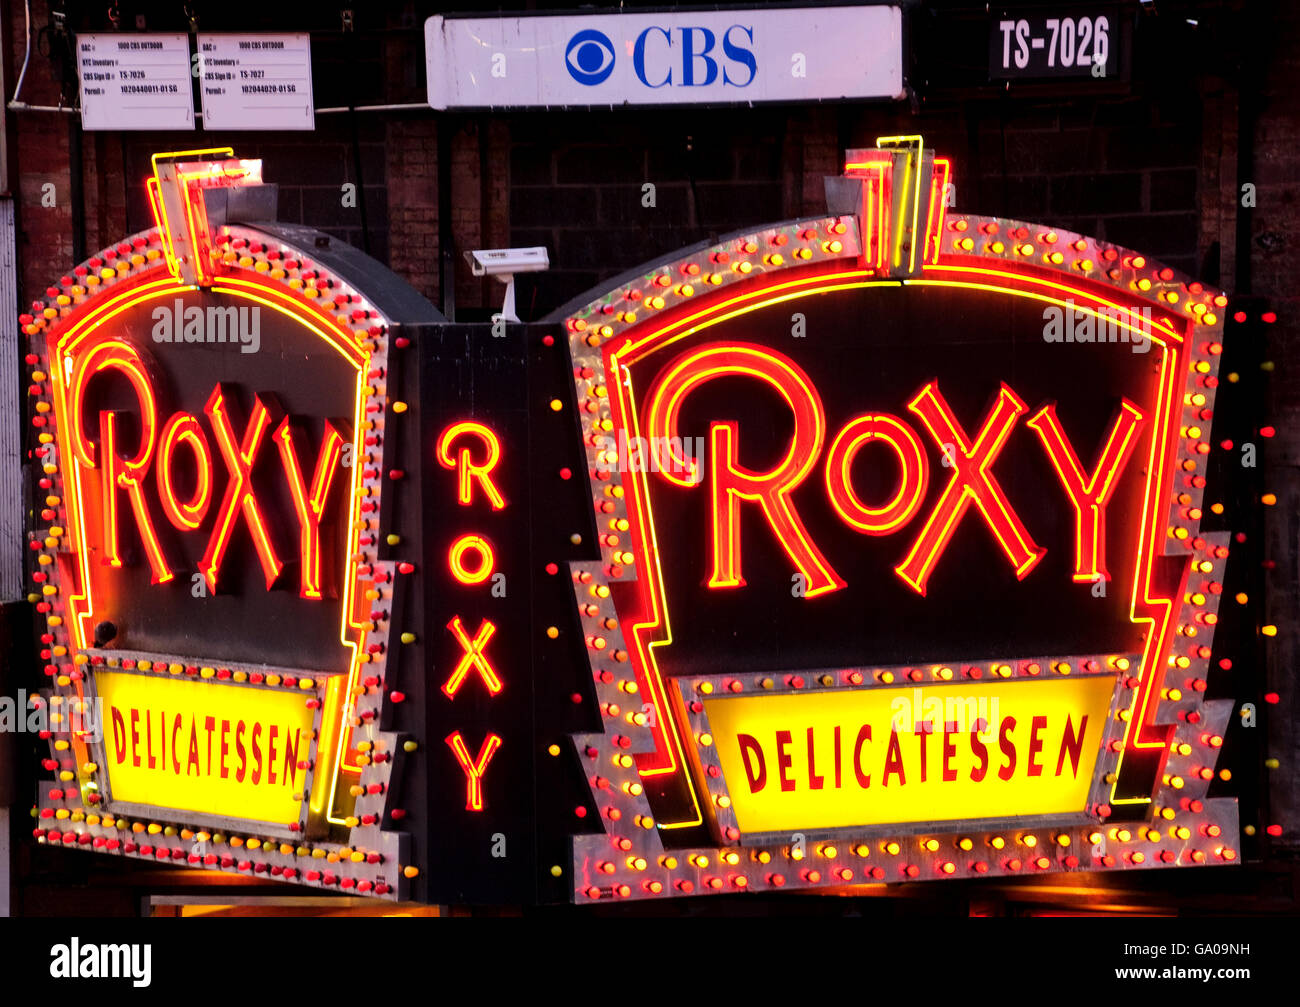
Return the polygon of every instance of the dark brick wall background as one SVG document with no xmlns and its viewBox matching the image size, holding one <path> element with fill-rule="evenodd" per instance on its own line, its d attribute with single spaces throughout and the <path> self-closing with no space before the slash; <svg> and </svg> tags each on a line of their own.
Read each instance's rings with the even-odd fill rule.
<svg viewBox="0 0 1300 1007">
<path fill-rule="evenodd" d="M 617 272 L 688 243 L 751 224 L 822 211 L 822 176 L 837 173 L 845 146 L 870 146 L 877 135 L 915 131 L 954 160 L 958 208 L 1037 220 L 1130 245 L 1185 271 L 1197 273 L 1208 244 L 1202 207 L 1209 178 L 1202 133 L 1209 109 L 1198 99 L 1198 71 L 1191 65 L 1175 87 L 1135 81 L 1131 97 L 946 100 L 918 111 L 903 103 L 737 108 L 435 115 L 416 112 L 320 113 L 313 133 L 86 134 L 82 141 L 87 252 L 148 221 L 141 185 L 151 153 L 181 144 L 231 144 L 241 156 L 261 156 L 267 180 L 279 184 L 282 219 L 316 225 L 389 263 L 435 301 L 442 303 L 438 209 L 438 130 L 450 133 L 456 308 L 483 311 L 498 302 L 501 290 L 469 276 L 460 252 L 494 244 L 545 244 L 551 252 L 552 271 L 520 283 L 520 309 L 540 314 Z M 16 114 L 24 234 L 24 281 L 34 291 L 64 270 L 71 253 L 68 157 L 73 115 L 33 112 Z M 420 101 L 422 45 L 418 31 L 313 36 L 315 97 L 319 109 L 346 103 Z M 48 62 L 34 55 L 22 96 L 30 104 L 55 104 L 59 93 Z M 10 51 L 22 60 L 22 9 L 10 5 Z M 40 183 L 54 180 L 63 198 L 54 212 L 40 206 Z M 344 183 L 362 184 L 357 207 L 344 207 L 341 196 Z M 409 15 L 387 15 L 387 29 L 420 21 Z M 643 184 L 655 185 L 655 207 L 642 207 Z M 45 0 L 36 0 L 32 23 L 45 24 Z"/>
<path fill-rule="evenodd" d="M 920 132 L 936 149 L 954 159 L 957 208 L 1036 221 L 1121 243 L 1191 274 L 1199 273 L 1197 182 L 1201 153 L 1200 106 L 1184 101 L 1152 105 L 1142 97 L 1061 108 L 1020 103 L 1008 108 L 959 105 L 917 115 L 885 105 L 695 112 L 554 113 L 510 118 L 510 235 L 513 244 L 546 244 L 552 251 L 552 272 L 535 282 L 541 307 L 560 303 L 602 279 L 681 246 L 735 228 L 824 210 L 821 176 L 838 173 L 843 146 L 873 146 L 876 136 Z M 656 207 L 646 209 L 640 200 L 644 183 L 655 185 Z"/>
</svg>

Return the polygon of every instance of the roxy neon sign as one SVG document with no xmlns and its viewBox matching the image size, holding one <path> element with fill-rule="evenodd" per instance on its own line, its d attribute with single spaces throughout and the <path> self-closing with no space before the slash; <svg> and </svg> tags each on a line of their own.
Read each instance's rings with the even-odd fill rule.
<svg viewBox="0 0 1300 1007">
<path fill-rule="evenodd" d="M 757 345 L 719 342 L 701 345 L 678 356 L 658 376 L 647 398 L 646 425 L 650 437 L 677 444 L 680 411 L 686 398 L 707 382 L 725 376 L 748 378 L 777 390 L 794 417 L 793 431 L 784 459 L 767 471 L 753 471 L 740 462 L 741 427 L 734 420 L 710 423 L 707 477 L 698 471 L 695 459 L 676 456 L 658 475 L 683 489 L 707 482 L 709 497 L 710 589 L 743 587 L 741 505 L 754 503 L 806 584 L 805 598 L 847 587 L 809 533 L 791 493 L 812 476 L 829 441 L 821 467 L 826 496 L 838 517 L 859 533 L 879 536 L 897 533 L 920 513 L 930 478 L 930 465 L 920 436 L 908 421 L 888 413 L 865 413 L 852 418 L 832 437 L 820 396 L 808 375 L 786 355 Z M 906 404 L 943 455 L 949 479 L 894 572 L 921 596 L 957 527 L 968 514 L 978 515 L 993 534 L 1019 580 L 1027 576 L 1045 554 L 1026 528 L 992 470 L 1019 420 L 1030 409 L 1005 382 L 979 426 L 969 432 L 956 417 L 936 380 L 929 380 Z M 1046 454 L 1075 516 L 1074 581 L 1107 580 L 1104 511 L 1146 420 L 1142 409 L 1124 398 L 1087 470 L 1050 402 L 1040 407 L 1025 421 Z M 891 454 L 898 473 L 895 493 L 885 502 L 863 502 L 852 481 L 852 468 L 859 453 L 870 444 L 880 444 Z"/>
<path fill-rule="evenodd" d="M 198 416 L 181 410 L 161 421 L 156 394 L 140 351 L 126 342 L 109 339 L 78 358 L 70 383 L 71 447 L 83 470 L 100 470 L 101 547 L 106 564 L 122 567 L 120 495 L 131 510 L 155 584 L 168 582 L 176 575 L 161 543 L 145 487 L 152 470 L 159 509 L 174 528 L 182 532 L 197 532 L 212 508 L 215 452 Z M 241 433 L 232 421 L 229 386 L 215 383 L 202 412 L 229 477 L 198 566 L 209 590 L 217 590 L 225 557 L 238 522 L 246 523 L 269 591 L 280 577 L 286 565 L 272 539 L 266 510 L 253 483 L 253 471 L 264 449 L 277 453 L 297 518 L 300 567 L 300 596 L 317 601 L 334 590 L 322 563 L 321 530 L 345 443 L 351 443 L 350 432 L 327 419 L 312 471 L 305 470 L 297 435 L 273 396 L 258 392 Z M 121 411 L 100 410 L 98 443 L 91 440 L 81 419 L 92 378 L 114 370 L 133 388 L 137 401 L 138 446 L 132 455 L 122 451 Z M 178 492 L 174 471 L 182 454 L 188 455 L 195 473 L 193 492 L 185 499 Z"/>
</svg>

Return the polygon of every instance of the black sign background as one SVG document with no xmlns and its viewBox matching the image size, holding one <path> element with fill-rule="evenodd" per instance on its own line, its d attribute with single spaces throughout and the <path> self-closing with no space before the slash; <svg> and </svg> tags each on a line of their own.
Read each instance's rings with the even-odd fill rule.
<svg viewBox="0 0 1300 1007">
<path fill-rule="evenodd" d="M 648 477 L 674 643 L 656 650 L 667 674 L 709 674 L 1078 654 L 1140 651 L 1142 627 L 1129 621 L 1129 604 L 1146 460 L 1155 410 L 1157 347 L 1142 355 L 1123 343 L 1103 345 L 1044 342 L 1043 302 L 993 293 L 934 287 L 875 287 L 799 299 L 723 322 L 632 365 L 633 385 L 642 405 L 659 370 L 687 347 L 715 341 L 741 341 L 769 346 L 796 361 L 814 381 L 826 410 L 829 431 L 816 468 L 791 495 L 811 537 L 848 587 L 811 599 L 792 595 L 793 564 L 778 545 L 757 504 L 741 504 L 743 586 L 725 590 L 705 588 L 710 568 L 707 484 L 684 490 L 653 474 Z M 905 404 L 932 378 L 972 440 L 1004 380 L 1028 406 L 991 469 L 1033 540 L 1048 552 L 1021 582 L 975 506 L 969 507 L 929 578 L 926 597 L 919 596 L 894 573 L 951 477 L 933 438 Z M 849 418 L 868 412 L 888 412 L 911 424 L 930 457 L 930 483 L 921 509 L 901 531 L 885 536 L 866 536 L 845 525 L 828 503 L 822 472 L 831 440 Z M 1093 585 L 1072 582 L 1074 512 L 1037 436 L 1024 422 L 1045 402 L 1055 399 L 1060 422 L 1088 472 L 1123 396 L 1137 404 L 1148 417 L 1107 509 L 1107 565 L 1112 577 L 1104 598 L 1093 597 Z M 681 410 L 680 435 L 707 437 L 711 420 L 737 420 L 741 464 L 759 472 L 773 467 L 789 448 L 790 410 L 764 382 L 726 376 L 692 391 Z M 863 501 L 883 501 L 893 495 L 898 465 L 890 452 L 868 445 L 853 462 L 853 484 Z M 806 338 L 791 337 L 791 311 L 806 314 Z"/>
<path fill-rule="evenodd" d="M 432 901 L 487 903 L 569 900 L 569 835 L 601 827 L 569 734 L 602 731 L 567 561 L 598 558 L 569 358 L 559 327 L 511 325 L 499 339 L 489 325 L 445 325 L 407 329 L 419 345 L 420 389 L 416 413 L 404 422 L 419 442 L 425 635 L 420 683 L 427 712 L 426 756 L 430 877 L 425 897 Z M 508 506 L 494 512 L 476 483 L 470 507 L 456 502 L 456 473 L 439 465 L 435 452 L 438 435 L 448 424 L 473 419 L 491 428 L 501 442 L 502 459 L 492 475 Z M 484 651 L 504 686 L 492 697 L 474 670 L 451 700 L 441 690 L 464 651 L 446 626 L 457 615 L 471 640 L 487 618 L 497 629 Z M 495 551 L 496 571 L 505 575 L 503 596 L 494 596 L 492 581 L 466 586 L 450 575 L 447 561 L 449 546 L 465 532 L 487 536 Z M 466 810 L 466 778 L 445 739 L 459 730 L 472 759 L 489 731 L 503 739 L 483 778 L 483 810 Z M 559 878 L 551 874 L 551 865 L 564 867 Z"/>
<path fill-rule="evenodd" d="M 242 353 L 240 343 L 155 343 L 153 312 L 180 301 L 184 308 L 250 307 L 247 301 L 217 293 L 196 290 L 142 302 L 114 318 L 112 334 L 138 348 L 151 376 L 159 412 L 153 463 L 144 484 L 145 496 L 164 554 L 175 575 L 170 582 L 155 585 L 126 494 L 118 492 L 118 535 L 124 562 L 120 569 L 102 565 L 93 553 L 88 564 L 94 586 L 95 623 L 108 619 L 118 628 L 113 648 L 267 664 L 327 672 L 347 671 L 349 652 L 340 641 L 340 595 L 315 601 L 299 598 L 299 526 L 271 428 L 264 435 L 253 466 L 253 484 L 275 549 L 285 567 L 273 590 L 268 591 L 244 516 L 238 513 L 214 593 L 197 592 L 193 579 L 220 509 L 229 473 L 203 408 L 218 378 L 233 394 L 227 412 L 236 440 L 241 442 L 256 393 L 272 393 L 293 420 L 302 476 L 310 484 L 327 417 L 351 429 L 357 375 L 341 356 L 322 347 L 318 337 L 273 309 L 260 311 L 258 351 Z M 158 503 L 156 461 L 163 423 L 177 410 L 197 416 L 212 455 L 212 498 L 199 530 L 182 533 L 171 526 Z M 112 369 L 90 380 L 82 420 L 88 438 L 99 441 L 99 410 L 122 411 L 120 455 L 133 456 L 139 442 L 138 401 L 126 378 Z M 347 522 L 348 484 L 354 470 L 342 467 L 336 472 L 322 533 L 322 565 L 332 562 L 335 589 L 341 588 Z M 179 447 L 172 472 L 178 494 L 187 499 L 196 484 L 191 450 Z M 88 543 L 99 544 L 99 469 L 82 476 L 90 510 Z M 256 624 L 274 631 L 250 633 L 249 606 L 256 606 Z"/>
<path fill-rule="evenodd" d="M 1062 3 L 1030 10 L 1022 8 L 994 8 L 989 15 L 989 76 L 994 79 L 1017 78 L 1029 79 L 1083 77 L 1112 78 L 1120 72 L 1124 28 L 1122 10 L 1116 5 L 1097 4 L 1078 6 Z M 1103 19 L 1105 43 L 1099 51 L 1098 20 Z M 1098 55 L 1103 55 L 1104 72 L 1094 71 Z"/>
</svg>

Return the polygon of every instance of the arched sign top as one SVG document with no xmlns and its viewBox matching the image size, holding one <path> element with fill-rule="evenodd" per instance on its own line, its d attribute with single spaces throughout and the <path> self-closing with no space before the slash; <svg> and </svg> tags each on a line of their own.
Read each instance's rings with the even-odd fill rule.
<svg viewBox="0 0 1300 1007">
<path fill-rule="evenodd" d="M 366 758 L 354 733 L 382 712 L 385 694 L 361 683 L 384 675 L 389 631 L 385 584 L 392 584 L 398 563 L 382 553 L 377 518 L 386 491 L 385 428 L 391 405 L 386 385 L 395 326 L 441 320 L 435 309 L 383 268 L 311 229 L 235 222 L 274 205 L 274 188 L 262 188 L 261 164 L 222 148 L 156 156 L 146 185 L 155 226 L 105 248 L 59 279 L 21 320 L 35 377 L 36 454 L 48 494 L 37 517 L 42 612 L 56 702 L 103 705 L 99 729 L 69 734 L 77 775 L 67 794 L 102 812 L 107 831 L 95 840 L 127 853 L 111 825 L 128 817 L 179 815 L 195 836 L 245 830 L 283 843 L 277 876 L 306 877 L 293 858 L 347 851 L 330 882 L 396 897 L 408 888 L 395 852 L 400 840 L 366 805 L 387 786 L 394 762 Z"/>
<path fill-rule="evenodd" d="M 1234 855 L 1184 840 L 1208 821 L 1215 835 L 1235 828 L 1235 804 L 1202 801 L 1209 778 L 1186 755 L 1203 734 L 1187 723 L 1223 725 L 1230 703 L 1206 703 L 1186 683 L 1204 678 L 1229 536 L 1199 529 L 1226 296 L 1134 251 L 1056 228 L 952 210 L 952 165 L 915 137 L 892 137 L 847 153 L 843 175 L 825 180 L 830 214 L 741 232 L 631 271 L 557 313 L 569 335 L 601 560 L 572 564 L 579 608 L 606 648 L 590 655 L 598 684 L 611 654 L 641 699 L 632 712 L 609 685 L 606 737 L 634 754 L 636 787 L 592 793 L 625 820 L 654 821 L 655 829 L 631 831 L 635 854 L 596 872 L 608 838 L 575 838 L 576 900 L 753 887 L 742 861 L 760 858 L 767 887 L 1076 868 L 1091 848 L 1093 868 L 1223 861 Z M 1112 825 L 1173 807 L 1179 848 L 1148 859 Z M 1045 849 L 991 857 L 986 844 L 1028 827 L 1044 830 Z M 832 850 L 809 871 L 802 844 L 819 838 Z M 979 712 L 953 727 L 952 701 Z"/>
</svg>

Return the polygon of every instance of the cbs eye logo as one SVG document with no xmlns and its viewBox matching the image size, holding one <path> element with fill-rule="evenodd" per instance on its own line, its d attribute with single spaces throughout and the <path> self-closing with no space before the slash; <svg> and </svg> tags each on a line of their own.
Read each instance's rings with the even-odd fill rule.
<svg viewBox="0 0 1300 1007">
<path fill-rule="evenodd" d="M 566 49 L 565 60 L 566 67 L 571 77 L 580 84 L 592 86 L 602 83 L 612 74 L 615 64 L 615 52 L 612 42 L 604 33 L 594 29 L 587 29 L 577 33 L 570 39 Z"/>
</svg>

